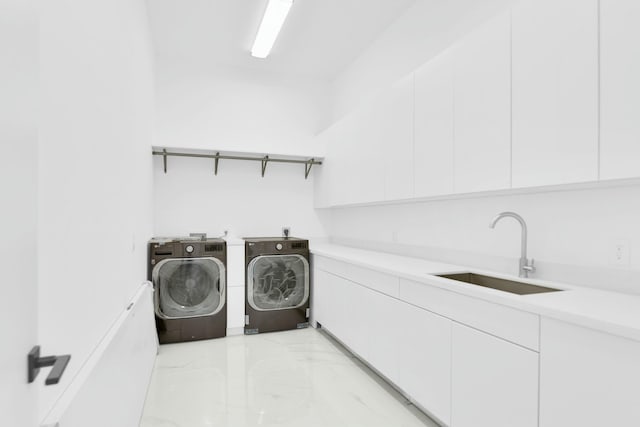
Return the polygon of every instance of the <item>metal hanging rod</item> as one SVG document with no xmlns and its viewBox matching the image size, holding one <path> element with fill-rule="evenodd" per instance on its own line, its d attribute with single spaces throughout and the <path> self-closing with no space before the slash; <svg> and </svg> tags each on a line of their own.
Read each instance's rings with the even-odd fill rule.
<svg viewBox="0 0 640 427">
<path fill-rule="evenodd" d="M 322 161 L 316 160 L 313 158 L 305 160 L 274 158 L 267 155 L 260 157 L 240 156 L 220 154 L 220 151 L 213 154 L 187 153 L 183 152 L 170 152 L 163 148 L 162 151 L 153 150 L 151 154 L 155 155 L 162 156 L 163 160 L 164 173 L 167 173 L 167 158 L 171 156 L 180 157 L 207 158 L 214 159 L 214 174 L 217 175 L 218 171 L 219 159 L 230 160 L 261 161 L 261 172 L 263 178 L 264 176 L 268 162 L 305 164 L 305 179 L 307 179 L 313 165 L 321 165 Z"/>
</svg>

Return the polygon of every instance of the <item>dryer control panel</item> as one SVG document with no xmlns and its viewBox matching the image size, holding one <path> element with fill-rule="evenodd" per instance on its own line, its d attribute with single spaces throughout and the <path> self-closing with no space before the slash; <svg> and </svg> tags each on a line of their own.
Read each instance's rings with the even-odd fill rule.
<svg viewBox="0 0 640 427">
<path fill-rule="evenodd" d="M 245 239 L 246 256 L 250 257 L 261 254 L 295 254 L 308 255 L 308 240 L 292 238 L 285 239 L 281 238 L 265 239 L 267 238 L 257 238 L 255 239 Z"/>
</svg>

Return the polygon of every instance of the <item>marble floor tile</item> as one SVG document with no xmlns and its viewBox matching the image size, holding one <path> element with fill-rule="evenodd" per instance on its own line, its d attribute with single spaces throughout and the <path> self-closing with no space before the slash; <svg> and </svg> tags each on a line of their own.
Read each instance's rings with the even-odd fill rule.
<svg viewBox="0 0 640 427">
<path fill-rule="evenodd" d="M 432 421 L 331 338 L 318 330 L 309 329 L 245 336 L 235 336 L 212 340 L 166 345 L 162 345 L 156 361 L 140 427 L 251 427 L 255 426 L 316 427 L 437 427 Z"/>
</svg>

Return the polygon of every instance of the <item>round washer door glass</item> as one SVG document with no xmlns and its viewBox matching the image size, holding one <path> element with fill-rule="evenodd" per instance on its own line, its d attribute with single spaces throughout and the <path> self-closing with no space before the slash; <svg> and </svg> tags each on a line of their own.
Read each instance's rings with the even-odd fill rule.
<svg viewBox="0 0 640 427">
<path fill-rule="evenodd" d="M 290 255 L 269 255 L 259 256 L 250 261 L 248 268 L 248 301 L 250 306 L 256 310 L 263 311 L 287 309 L 300 307 L 307 302 L 309 295 L 309 265 L 307 259 L 295 253 Z"/>
<path fill-rule="evenodd" d="M 212 315 L 221 310 L 225 301 L 225 271 L 224 266 L 220 260 L 213 258 L 194 258 L 190 259 L 166 259 L 158 263 L 153 270 L 153 283 L 156 290 L 156 313 L 162 318 L 182 318 Z"/>
</svg>

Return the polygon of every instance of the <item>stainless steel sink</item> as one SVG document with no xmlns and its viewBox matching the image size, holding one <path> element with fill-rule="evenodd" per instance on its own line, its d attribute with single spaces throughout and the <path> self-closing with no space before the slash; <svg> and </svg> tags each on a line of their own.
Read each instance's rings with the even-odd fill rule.
<svg viewBox="0 0 640 427">
<path fill-rule="evenodd" d="M 546 287 L 515 281 L 488 276 L 467 272 L 463 273 L 437 275 L 437 276 L 480 286 L 494 289 L 520 295 L 525 295 L 552 292 L 562 291 L 562 289 L 558 289 Z"/>
</svg>

